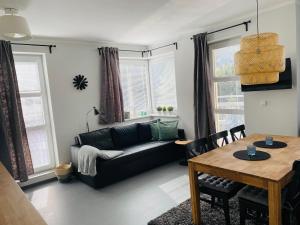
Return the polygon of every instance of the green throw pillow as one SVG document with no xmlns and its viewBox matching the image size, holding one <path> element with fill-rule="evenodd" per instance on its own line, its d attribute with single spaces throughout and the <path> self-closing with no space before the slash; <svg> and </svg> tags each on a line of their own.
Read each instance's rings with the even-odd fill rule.
<svg viewBox="0 0 300 225">
<path fill-rule="evenodd" d="M 163 121 L 158 123 L 158 130 L 159 136 L 158 140 L 163 141 L 169 140 L 173 140 L 177 138 L 178 138 L 178 130 L 177 125 L 178 127 L 178 121 Z"/>
<path fill-rule="evenodd" d="M 160 138 L 159 137 L 158 122 L 154 122 L 156 123 L 152 123 L 150 124 L 152 139 L 150 140 L 154 141 L 156 141 Z"/>
</svg>

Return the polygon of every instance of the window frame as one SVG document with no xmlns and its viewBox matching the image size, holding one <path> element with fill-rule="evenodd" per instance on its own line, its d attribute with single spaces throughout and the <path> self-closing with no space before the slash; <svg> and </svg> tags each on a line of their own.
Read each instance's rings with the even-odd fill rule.
<svg viewBox="0 0 300 225">
<path fill-rule="evenodd" d="M 149 63 L 148 58 L 129 57 L 121 57 L 120 55 L 119 59 L 120 65 L 121 68 L 121 62 L 141 62 L 145 63 L 146 67 L 146 72 L 145 77 L 146 77 L 145 81 L 146 85 L 146 93 L 147 103 L 146 101 L 147 109 L 147 115 L 145 116 L 137 116 L 126 119 L 124 120 L 127 121 L 134 120 L 144 118 L 151 116 L 152 113 L 151 108 L 152 108 L 151 93 L 150 81 L 149 72 Z M 121 80 L 121 84 L 122 86 L 122 82 Z M 120 71 L 121 73 L 121 70 Z"/>
<path fill-rule="evenodd" d="M 217 130 L 219 130 L 218 127 L 219 127 L 217 119 L 217 114 L 238 115 L 243 115 L 245 119 L 245 113 L 244 109 L 231 109 L 217 108 L 217 97 L 218 97 L 216 93 L 215 88 L 216 83 L 224 82 L 239 81 L 240 81 L 240 77 L 236 75 L 225 77 L 216 77 L 215 74 L 213 51 L 213 50 L 221 48 L 230 47 L 230 46 L 239 45 L 240 41 L 239 37 L 235 38 L 233 38 L 225 40 L 214 42 L 209 43 L 209 59 L 211 63 L 212 84 L 213 92 L 213 107 Z"/>
<path fill-rule="evenodd" d="M 47 69 L 46 61 L 46 57 L 44 53 L 39 53 L 17 52 L 13 52 L 14 60 L 16 62 L 36 62 L 38 66 L 39 77 L 40 83 L 40 91 L 24 92 L 20 92 L 20 99 L 30 97 L 40 97 L 42 101 L 43 112 L 44 114 L 44 124 L 25 128 L 29 131 L 33 130 L 37 130 L 43 128 L 45 129 L 47 136 L 48 147 L 49 153 L 49 159 L 50 163 L 48 165 L 34 168 L 34 174 L 44 172 L 52 169 L 55 167 L 58 160 L 57 151 L 57 145 L 55 131 L 51 101 L 49 83 Z"/>
</svg>

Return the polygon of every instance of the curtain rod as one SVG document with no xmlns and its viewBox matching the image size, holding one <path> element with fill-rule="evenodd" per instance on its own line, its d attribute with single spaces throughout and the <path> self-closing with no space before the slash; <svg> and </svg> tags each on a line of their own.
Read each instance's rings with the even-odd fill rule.
<svg viewBox="0 0 300 225">
<path fill-rule="evenodd" d="M 245 27 L 246 32 L 248 31 L 249 27 L 249 23 L 251 23 L 251 20 L 247 20 L 249 21 L 244 21 L 244 22 L 234 25 L 230 26 L 217 30 L 210 32 L 206 33 L 209 35 L 212 34 L 226 30 L 240 26 L 244 25 Z M 193 40 L 193 37 L 189 38 L 192 40 Z"/>
<path fill-rule="evenodd" d="M 15 45 L 30 46 L 34 46 L 43 47 L 47 47 L 49 48 L 49 52 L 51 55 L 52 51 L 52 48 L 54 48 L 57 46 L 55 45 L 51 45 L 53 44 L 48 45 L 40 44 L 34 44 L 20 43 L 11 43 L 11 45 Z"/>
<path fill-rule="evenodd" d="M 178 49 L 178 45 L 177 42 L 172 43 L 167 45 L 157 47 L 152 49 L 146 50 L 133 50 L 119 49 L 119 51 L 128 52 L 135 52 L 142 53 L 142 56 L 143 58 L 145 53 L 149 53 L 151 57 L 152 55 L 152 51 L 153 51 L 163 48 L 168 47 L 174 45 L 176 47 L 176 51 Z M 99 48 L 98 49 L 100 55 L 101 53 L 101 51 L 100 51 L 103 47 Z"/>
</svg>

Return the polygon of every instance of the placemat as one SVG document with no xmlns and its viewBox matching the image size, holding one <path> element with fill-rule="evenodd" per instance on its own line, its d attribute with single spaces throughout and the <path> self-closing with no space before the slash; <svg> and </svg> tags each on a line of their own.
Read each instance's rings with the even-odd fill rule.
<svg viewBox="0 0 300 225">
<path fill-rule="evenodd" d="M 256 146 L 256 147 L 267 148 L 274 149 L 283 148 L 287 147 L 287 144 L 285 142 L 277 141 L 273 141 L 273 144 L 271 145 L 267 145 L 265 141 L 265 140 L 263 141 L 257 141 L 252 144 Z"/>
<path fill-rule="evenodd" d="M 242 160 L 253 161 L 260 161 L 265 160 L 270 158 L 272 156 L 269 153 L 261 151 L 256 151 L 256 155 L 252 156 L 249 156 L 247 152 L 247 150 L 242 150 L 234 152 L 233 156 L 237 158 Z"/>
</svg>

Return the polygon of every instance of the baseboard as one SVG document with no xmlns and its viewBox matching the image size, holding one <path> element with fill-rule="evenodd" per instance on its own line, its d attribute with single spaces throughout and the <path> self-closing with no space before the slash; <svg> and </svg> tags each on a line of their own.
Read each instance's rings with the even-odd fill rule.
<svg viewBox="0 0 300 225">
<path fill-rule="evenodd" d="M 42 173 L 33 175 L 29 177 L 29 180 L 25 182 L 18 182 L 18 185 L 24 190 L 40 184 L 49 182 L 50 181 L 57 180 L 56 176 L 54 172 L 55 171 L 49 171 Z"/>
</svg>

